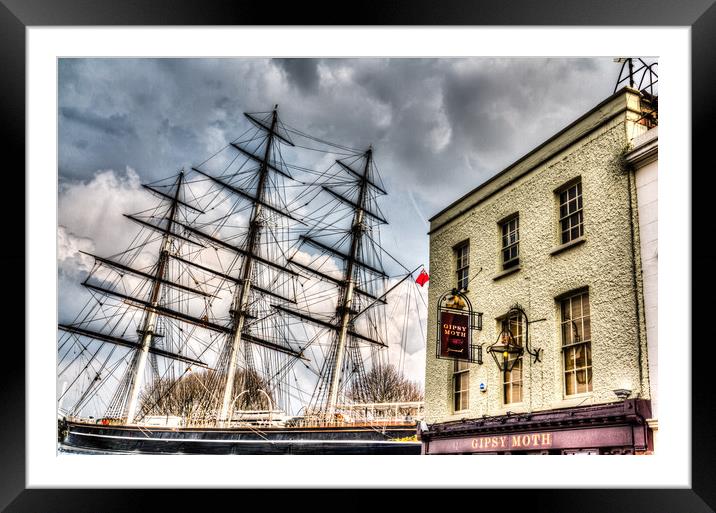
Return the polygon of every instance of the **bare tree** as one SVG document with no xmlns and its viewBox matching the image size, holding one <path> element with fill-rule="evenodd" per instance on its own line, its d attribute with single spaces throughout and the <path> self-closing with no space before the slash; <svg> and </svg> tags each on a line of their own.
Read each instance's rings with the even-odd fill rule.
<svg viewBox="0 0 716 513">
<path fill-rule="evenodd" d="M 419 383 L 408 379 L 404 374 L 391 364 L 374 366 L 366 375 L 365 381 L 361 383 L 353 383 L 347 394 L 348 399 L 358 402 L 372 402 L 376 403 L 393 402 L 405 402 L 422 401 L 424 396 L 422 387 Z"/>
<path fill-rule="evenodd" d="M 189 373 L 177 378 L 163 378 L 156 380 L 142 392 L 140 407 L 144 415 L 176 415 L 186 418 L 210 416 L 218 403 L 218 390 L 224 388 L 217 385 L 220 381 L 220 376 L 215 372 L 210 370 Z M 234 408 L 241 410 L 253 409 L 260 410 L 272 409 L 273 398 L 269 389 L 267 380 L 261 377 L 256 371 L 238 370 L 235 376 L 234 385 L 237 394 L 235 400 Z"/>
</svg>

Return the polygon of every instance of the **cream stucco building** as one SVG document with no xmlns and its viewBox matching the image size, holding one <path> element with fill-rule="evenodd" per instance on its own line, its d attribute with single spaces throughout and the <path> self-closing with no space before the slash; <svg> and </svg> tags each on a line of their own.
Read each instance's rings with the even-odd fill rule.
<svg viewBox="0 0 716 513">
<path fill-rule="evenodd" d="M 655 103 L 648 95 L 624 87 L 503 171 L 454 202 L 430 220 L 430 282 L 426 374 L 426 429 L 421 434 L 425 453 L 643 453 L 653 450 L 655 388 L 649 382 L 655 368 L 656 344 L 656 158 L 654 138 L 656 119 Z M 470 361 L 436 357 L 440 352 L 438 302 L 452 290 L 461 290 L 474 311 L 482 313 L 481 329 L 470 329 L 473 349 Z M 507 342 L 522 349 L 522 356 L 487 351 Z M 653 216 L 640 224 L 640 217 Z M 499 369 L 507 362 L 509 371 Z"/>
</svg>

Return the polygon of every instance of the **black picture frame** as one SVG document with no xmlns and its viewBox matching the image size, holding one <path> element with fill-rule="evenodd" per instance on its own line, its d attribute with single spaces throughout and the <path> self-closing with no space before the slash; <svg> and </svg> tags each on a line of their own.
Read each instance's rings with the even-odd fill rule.
<svg viewBox="0 0 716 513">
<path fill-rule="evenodd" d="M 0 508 L 10 512 L 146 511 L 161 503 L 162 511 L 206 510 L 209 492 L 212 504 L 255 499 L 249 495 L 266 495 L 266 491 L 228 490 L 135 490 L 25 489 L 25 368 L 24 333 L 25 293 L 24 275 L 33 271 L 25 265 L 25 225 L 17 220 L 24 211 L 25 177 L 25 29 L 30 26 L 97 25 L 299 25 L 544 25 L 687 26 L 691 28 L 692 76 L 692 169 L 698 169 L 698 187 L 692 187 L 692 234 L 707 233 L 714 173 L 709 141 L 716 101 L 713 88 L 716 71 L 716 8 L 713 0 L 670 2 L 666 0 L 603 0 L 599 1 L 525 0 L 516 1 L 416 0 L 401 5 L 394 1 L 353 4 L 350 14 L 342 14 L 335 4 L 294 2 L 281 7 L 273 3 L 232 0 L 193 2 L 188 0 L 131 2 L 109 0 L 0 0 L 0 105 L 3 154 L 5 158 L 4 210 L 8 218 L 2 221 L 5 251 L 0 253 L 0 264 L 6 269 L 4 298 L 6 335 L 2 350 L 12 353 L 0 376 Z M 691 489 L 535 489 L 470 491 L 465 497 L 474 505 L 495 503 L 510 510 L 604 512 L 708 512 L 716 507 L 716 432 L 709 422 L 716 405 L 708 378 L 711 373 L 708 335 L 692 341 L 692 400 Z M 692 269 L 700 272 L 696 287 L 692 287 L 692 305 L 710 306 L 711 298 L 705 294 L 714 283 L 711 253 L 692 254 Z M 303 490 L 271 490 L 271 502 L 288 506 L 302 502 Z M 434 490 L 414 490 L 401 500 L 402 508 L 420 508 L 422 496 L 433 495 Z M 346 504 L 347 498 L 334 498 L 335 490 L 320 493 L 324 504 Z M 684 325 L 684 351 L 688 348 L 692 327 Z M 688 176 L 688 170 L 671 170 Z"/>
</svg>

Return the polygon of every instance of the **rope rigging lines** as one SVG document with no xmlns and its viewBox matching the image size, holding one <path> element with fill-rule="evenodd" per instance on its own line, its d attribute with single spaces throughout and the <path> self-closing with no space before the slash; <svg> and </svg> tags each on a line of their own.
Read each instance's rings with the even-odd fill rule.
<svg viewBox="0 0 716 513">
<path fill-rule="evenodd" d="M 370 153 L 309 135 L 282 122 L 270 123 L 275 111 L 249 114 L 250 128 L 187 172 L 143 185 L 159 203 L 131 215 L 140 227 L 127 241 L 126 248 L 110 257 L 97 256 L 84 282 L 90 298 L 58 338 L 58 379 L 67 383 L 57 402 L 72 400 L 72 414 L 126 418 L 130 402 L 138 400 L 137 421 L 169 410 L 169 404 L 185 393 L 182 414 L 197 422 L 223 421 L 218 414 L 233 365 L 238 370 L 229 408 L 270 406 L 292 414 L 324 408 L 337 373 L 338 393 L 342 405 L 351 397 L 367 400 L 365 381 L 371 367 L 391 361 L 389 351 L 380 351 L 378 345 L 396 346 L 398 367 L 402 369 L 416 315 L 423 335 L 422 318 L 426 309 L 410 291 L 395 293 L 388 311 L 385 294 L 396 279 L 384 271 L 384 255 L 410 274 L 409 270 L 380 244 L 379 226 L 385 218 L 377 201 L 385 188 Z M 258 396 L 242 387 L 261 388 L 268 396 Z M 141 352 L 148 351 L 146 367 L 141 364 Z M 348 337 L 344 350 L 339 344 L 340 336 Z M 206 364 L 204 371 L 188 360 Z M 242 343 L 232 349 L 232 339 Z M 141 383 L 139 395 L 133 382 Z"/>
</svg>

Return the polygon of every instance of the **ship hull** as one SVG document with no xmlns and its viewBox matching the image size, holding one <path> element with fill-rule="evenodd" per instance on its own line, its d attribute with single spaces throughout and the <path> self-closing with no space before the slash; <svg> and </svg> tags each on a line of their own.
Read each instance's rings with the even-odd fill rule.
<svg viewBox="0 0 716 513">
<path fill-rule="evenodd" d="M 420 454 L 420 443 L 394 440 L 415 435 L 415 426 L 384 426 L 292 428 L 245 428 L 225 429 L 203 428 L 166 428 L 126 426 L 109 426 L 68 422 L 61 443 L 62 448 L 71 452 L 121 453 L 146 454 L 337 454 L 348 455 L 371 454 Z"/>
</svg>

